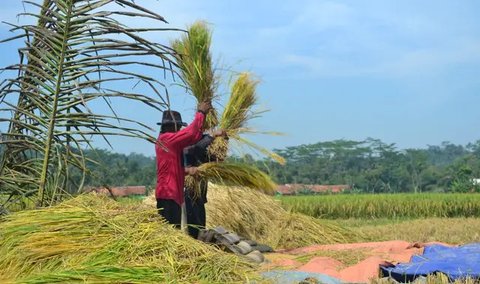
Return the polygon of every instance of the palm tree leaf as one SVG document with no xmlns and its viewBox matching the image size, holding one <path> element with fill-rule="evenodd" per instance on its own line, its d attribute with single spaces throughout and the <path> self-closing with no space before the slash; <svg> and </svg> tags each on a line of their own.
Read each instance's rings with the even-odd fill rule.
<svg viewBox="0 0 480 284">
<path fill-rule="evenodd" d="M 37 25 L 12 25 L 12 31 L 23 33 L 8 40 L 25 39 L 26 47 L 20 49 L 20 63 L 6 67 L 4 70 L 18 72 L 18 77 L 7 80 L 0 85 L 0 100 L 4 106 L 0 111 L 6 113 L 13 113 L 12 118 L 0 120 L 9 124 L 8 135 L 2 135 L 1 145 L 7 149 L 0 160 L 0 194 L 10 193 L 10 200 L 19 200 L 14 195 L 22 196 L 36 194 L 35 200 L 40 206 L 54 202 L 67 192 L 66 185 L 72 167 L 86 173 L 86 161 L 80 149 L 90 143 L 88 136 L 97 135 L 105 138 L 111 134 L 145 139 L 149 141 L 156 140 L 149 133 L 150 128 L 144 124 L 119 116 L 107 101 L 111 98 L 121 98 L 139 102 L 148 107 L 163 111 L 165 107 L 166 86 L 160 81 L 143 73 L 145 70 L 175 73 L 172 49 L 165 45 L 150 41 L 143 34 L 162 31 L 175 30 L 161 27 L 151 28 L 129 28 L 119 21 L 119 17 L 134 17 L 138 23 L 145 19 L 153 19 L 162 24 L 167 22 L 162 16 L 128 0 L 45 0 L 40 4 L 34 1 L 25 2 L 40 9 L 40 13 L 22 13 L 38 20 Z M 142 82 L 154 95 L 145 95 L 120 89 L 114 83 L 120 80 L 126 82 Z M 93 113 L 89 107 L 92 101 L 104 99 L 114 115 Z"/>
</svg>

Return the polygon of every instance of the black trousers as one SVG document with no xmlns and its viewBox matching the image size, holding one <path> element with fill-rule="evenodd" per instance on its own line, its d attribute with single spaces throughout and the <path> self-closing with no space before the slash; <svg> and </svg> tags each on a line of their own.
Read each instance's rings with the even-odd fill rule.
<svg viewBox="0 0 480 284">
<path fill-rule="evenodd" d="M 157 208 L 160 215 L 167 220 L 168 223 L 175 225 L 176 228 L 180 228 L 181 220 L 181 207 L 174 200 L 166 199 L 157 199 Z"/>
<path fill-rule="evenodd" d="M 185 200 L 187 215 L 188 232 L 191 237 L 197 239 L 200 229 L 204 229 L 206 225 L 206 221 L 205 200 L 202 198 L 197 198 L 193 197 L 188 194 L 185 195 Z"/>
</svg>

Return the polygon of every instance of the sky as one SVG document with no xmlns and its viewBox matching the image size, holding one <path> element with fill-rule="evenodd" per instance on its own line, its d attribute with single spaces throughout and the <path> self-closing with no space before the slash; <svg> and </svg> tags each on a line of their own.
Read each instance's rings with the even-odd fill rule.
<svg viewBox="0 0 480 284">
<path fill-rule="evenodd" d="M 209 23 L 213 31 L 212 53 L 219 70 L 250 71 L 262 80 L 257 89 L 260 99 L 259 108 L 271 110 L 251 123 L 255 129 L 284 132 L 285 136 L 256 136 L 251 139 L 270 149 L 340 139 L 362 140 L 368 137 L 376 138 L 388 143 L 395 143 L 399 149 L 422 148 L 447 141 L 462 145 L 479 140 L 480 105 L 480 2 L 464 0 L 455 1 L 437 0 L 430 1 L 354 0 L 349 1 L 295 0 L 275 1 L 259 0 L 229 1 L 213 0 L 195 1 L 137 0 L 136 2 L 164 16 L 170 24 L 165 27 L 184 28 L 196 20 L 203 20 Z M 113 138 L 114 152 L 126 153 L 135 152 L 151 156 L 154 152 L 152 145 L 137 140 Z M 187 122 L 193 118 L 194 102 L 183 90 L 171 86 L 172 108 L 181 111 Z M 154 127 L 162 114 L 152 111 L 138 111 L 125 102 L 116 102 L 116 108 Z M 15 15 L 23 10 L 19 0 L 3 0 L 0 12 L 0 21 L 17 22 Z M 14 63 L 17 46 L 3 43 L 0 47 L 0 66 Z M 0 37 L 8 37 L 8 26 L 0 24 Z M 161 41 L 168 42 L 178 35 L 172 34 L 161 35 Z M 219 90 L 220 94 L 228 93 L 227 85 L 222 85 Z M 105 148 L 105 142 L 96 141 L 94 145 Z"/>
</svg>

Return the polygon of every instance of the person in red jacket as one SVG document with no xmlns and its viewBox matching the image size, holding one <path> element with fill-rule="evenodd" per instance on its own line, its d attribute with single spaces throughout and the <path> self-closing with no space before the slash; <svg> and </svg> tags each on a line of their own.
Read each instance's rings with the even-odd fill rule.
<svg viewBox="0 0 480 284">
<path fill-rule="evenodd" d="M 180 113 L 171 110 L 163 112 L 162 122 L 157 124 L 161 125 L 161 130 L 155 146 L 157 167 L 157 180 L 155 192 L 159 214 L 165 218 L 169 223 L 174 225 L 179 229 L 181 221 L 181 206 L 184 201 L 184 182 L 185 174 L 195 174 L 196 168 L 192 167 L 188 168 L 184 168 L 183 161 L 183 149 L 188 146 L 195 144 L 202 136 L 202 130 L 205 117 L 212 107 L 210 102 L 203 102 L 198 105 L 198 110 L 192 123 L 183 129 L 180 129 L 188 124 L 182 122 Z"/>
</svg>

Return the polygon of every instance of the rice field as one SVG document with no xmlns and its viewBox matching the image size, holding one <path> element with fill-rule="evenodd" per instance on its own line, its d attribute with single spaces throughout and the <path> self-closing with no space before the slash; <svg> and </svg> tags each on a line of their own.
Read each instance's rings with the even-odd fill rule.
<svg viewBox="0 0 480 284">
<path fill-rule="evenodd" d="M 480 194 L 442 194 L 431 193 L 427 194 L 355 194 L 300 196 L 286 196 L 278 197 L 284 207 L 291 211 L 308 215 L 316 218 L 333 219 L 339 219 L 362 218 L 366 219 L 377 218 L 381 218 L 400 219 L 444 217 L 452 218 L 455 217 L 480 217 Z"/>
</svg>

